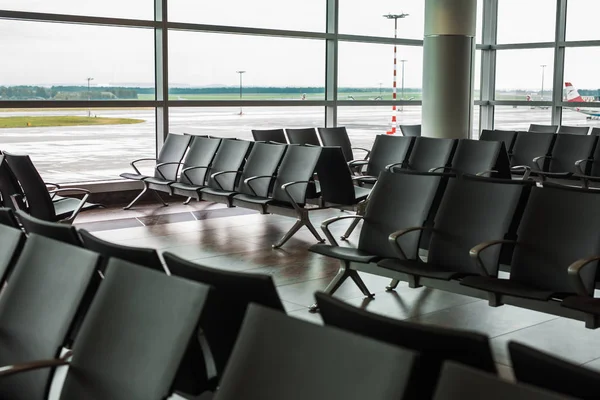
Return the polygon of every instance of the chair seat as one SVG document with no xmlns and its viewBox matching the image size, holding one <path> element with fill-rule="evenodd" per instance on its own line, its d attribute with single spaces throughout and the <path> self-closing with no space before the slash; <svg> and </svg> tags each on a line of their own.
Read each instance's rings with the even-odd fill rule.
<svg viewBox="0 0 600 400">
<path fill-rule="evenodd" d="M 247 194 L 240 193 L 235 195 L 234 196 L 234 200 L 237 202 L 244 202 L 252 204 L 255 204 L 266 205 L 272 202 L 273 200 L 272 198 L 268 198 L 249 195 Z"/>
<path fill-rule="evenodd" d="M 150 177 L 146 175 L 137 174 L 133 173 L 123 173 L 119 175 L 119 176 L 126 179 L 134 180 L 138 180 L 140 181 Z"/>
<path fill-rule="evenodd" d="M 505 279 L 500 279 L 491 277 L 473 276 L 468 276 L 461 281 L 461 285 L 467 286 L 491 292 L 499 294 L 504 294 L 524 298 L 543 301 L 548 301 L 555 293 L 518 282 Z"/>
<path fill-rule="evenodd" d="M 572 296 L 564 299 L 561 305 L 564 307 L 577 310 L 596 315 L 600 315 L 600 298 L 596 298 L 584 296 Z"/>
<path fill-rule="evenodd" d="M 166 180 L 161 178 L 151 177 L 147 177 L 149 178 L 144 179 L 144 182 L 151 184 L 159 185 L 163 185 L 167 186 L 176 182 L 170 180 Z"/>
<path fill-rule="evenodd" d="M 53 202 L 55 213 L 58 220 L 70 217 L 72 213 L 80 204 L 80 200 L 76 198 L 69 198 L 65 197 Z M 82 210 L 87 210 L 101 207 L 103 205 L 92 203 L 86 202 L 82 208 Z"/>
<path fill-rule="evenodd" d="M 366 188 L 358 186 L 354 186 L 355 198 L 357 202 L 359 202 L 366 199 L 371 192 L 371 188 Z"/>
<path fill-rule="evenodd" d="M 205 187 L 201 189 L 200 190 L 201 193 L 210 195 L 214 196 L 225 197 L 229 198 L 234 196 L 234 195 L 238 194 L 238 192 L 219 189 L 214 188 L 210 187 Z"/>
<path fill-rule="evenodd" d="M 203 188 L 203 186 L 193 185 L 192 185 L 185 183 L 179 182 L 175 182 L 170 185 L 171 189 L 176 189 L 184 191 L 194 191 L 196 192 Z"/>
<path fill-rule="evenodd" d="M 458 276 L 464 275 L 464 273 L 445 269 L 442 267 L 414 260 L 385 259 L 378 262 L 378 266 L 388 269 L 404 273 L 415 276 L 421 276 L 435 279 L 450 280 Z"/>
<path fill-rule="evenodd" d="M 310 251 L 319 254 L 342 260 L 367 264 L 371 262 L 377 261 L 380 257 L 355 248 L 334 246 L 323 244 L 316 244 L 307 249 Z"/>
</svg>

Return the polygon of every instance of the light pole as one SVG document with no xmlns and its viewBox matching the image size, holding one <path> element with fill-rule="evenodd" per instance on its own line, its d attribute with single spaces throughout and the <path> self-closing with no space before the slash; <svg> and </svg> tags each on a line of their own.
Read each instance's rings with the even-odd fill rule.
<svg viewBox="0 0 600 400">
<path fill-rule="evenodd" d="M 90 81 L 94 79 L 93 77 L 88 77 L 87 80 L 87 85 L 88 99 L 88 103 L 91 101 L 90 83 Z M 91 117 L 91 113 L 90 104 L 88 104 L 88 113 L 88 117 Z"/>
<path fill-rule="evenodd" d="M 545 69 L 547 65 L 545 64 L 543 64 L 539 66 L 543 67 L 542 68 L 542 75 L 541 92 L 541 101 L 544 101 L 544 77 Z"/>
<path fill-rule="evenodd" d="M 247 71 L 241 70 L 235 72 L 239 74 L 239 94 L 240 100 L 242 100 L 242 96 L 243 80 L 242 75 Z M 243 115 L 243 110 L 241 104 L 240 106 L 240 111 L 239 115 Z"/>
<path fill-rule="evenodd" d="M 379 95 L 381 98 L 382 94 L 382 82 L 380 82 L 379 85 Z"/>
<path fill-rule="evenodd" d="M 397 63 L 397 46 L 394 42 L 394 60 L 393 83 L 393 95 L 392 93 L 393 100 L 396 100 L 397 95 L 396 92 L 396 86 L 397 88 L 396 79 L 397 73 L 396 69 Z M 394 20 L 394 39 L 397 39 L 397 23 L 398 19 L 402 19 L 408 16 L 408 14 L 403 13 L 399 14 L 391 14 L 383 15 L 384 18 Z M 395 134 L 397 129 L 396 112 L 396 105 L 393 105 L 392 126 L 390 131 L 386 132 L 388 134 Z"/>
<path fill-rule="evenodd" d="M 405 66 L 405 62 L 407 62 L 406 58 L 399 61 L 402 63 L 402 68 L 401 89 L 401 99 L 403 100 L 405 99 L 404 94 L 404 88 Z M 401 109 L 403 112 L 403 105 Z"/>
</svg>

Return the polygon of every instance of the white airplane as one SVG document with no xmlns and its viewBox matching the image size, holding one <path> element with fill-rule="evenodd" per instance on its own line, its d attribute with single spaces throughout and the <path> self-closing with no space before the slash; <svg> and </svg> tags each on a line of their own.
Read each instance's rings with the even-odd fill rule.
<svg viewBox="0 0 600 400">
<path fill-rule="evenodd" d="M 567 102 L 587 102 L 580 95 L 577 89 L 573 86 L 571 82 L 565 82 L 566 94 L 566 98 Z M 587 119 L 595 119 L 600 118 L 600 108 L 587 108 L 573 107 L 574 110 L 587 115 Z"/>
</svg>

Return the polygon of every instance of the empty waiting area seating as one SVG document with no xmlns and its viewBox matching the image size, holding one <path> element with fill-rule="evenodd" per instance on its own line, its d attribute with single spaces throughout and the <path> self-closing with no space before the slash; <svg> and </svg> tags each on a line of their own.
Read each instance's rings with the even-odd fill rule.
<svg viewBox="0 0 600 400">
<path fill-rule="evenodd" d="M 451 162 L 450 166 L 440 166 L 429 170 L 433 172 L 441 170 L 462 174 L 489 176 L 496 178 L 510 179 L 511 176 L 507 151 L 503 142 L 495 142 L 466 139 L 459 140 Z"/>
<path fill-rule="evenodd" d="M 414 143 L 415 138 L 389 135 L 377 135 L 376 137 L 368 160 L 362 160 L 351 162 L 350 165 L 353 168 L 360 166 L 366 166 L 364 173 L 365 176 L 360 179 L 360 183 L 368 183 L 372 184 L 376 182 L 380 173 L 385 170 L 390 165 L 406 162 Z"/>
<path fill-rule="evenodd" d="M 285 144 L 287 140 L 283 129 L 263 129 L 261 130 L 257 129 L 253 129 L 252 132 L 253 139 L 256 141 L 273 142 Z"/>
<path fill-rule="evenodd" d="M 405 169 L 409 171 L 422 172 L 426 172 L 439 167 L 450 167 L 452 159 L 455 152 L 458 141 L 454 139 L 439 139 L 423 137 L 416 138 L 408 159 L 390 164 L 386 166 L 386 170 L 394 171 L 401 169 Z"/>
<path fill-rule="evenodd" d="M 512 153 L 513 148 L 517 133 L 516 131 L 498 130 L 488 130 L 484 129 L 481 133 L 479 140 L 488 141 L 499 141 L 503 142 L 509 155 Z"/>
<path fill-rule="evenodd" d="M 350 162 L 355 160 L 354 150 L 359 150 L 365 152 L 363 159 L 367 159 L 370 154 L 370 150 L 365 148 L 356 147 L 352 147 L 347 131 L 345 127 L 334 127 L 332 128 L 318 128 L 318 132 L 323 146 L 339 146 L 343 152 L 346 162 Z"/>
<path fill-rule="evenodd" d="M 400 125 L 399 127 L 401 132 L 403 136 L 409 136 L 420 137 L 421 135 L 421 125 Z"/>
<path fill-rule="evenodd" d="M 23 211 L 19 210 L 17 213 L 18 219 L 27 234 L 31 234 L 33 233 L 53 239 L 76 246 L 81 246 L 82 244 L 81 239 L 75 227 L 71 225 L 50 222 L 39 219 L 32 216 Z"/>
<path fill-rule="evenodd" d="M 320 144 L 315 128 L 287 128 L 286 132 L 288 139 L 289 144 L 305 145 L 309 145 L 320 146 Z"/>
<path fill-rule="evenodd" d="M 559 125 L 546 125 L 534 124 L 530 124 L 528 131 L 529 132 L 542 133 L 546 133 L 553 134 L 557 132 L 559 127 L 557 126 Z"/>
<path fill-rule="evenodd" d="M 586 126 L 566 126 L 562 125 L 558 128 L 557 133 L 562 134 L 567 134 L 584 135 L 588 135 L 590 128 Z"/>
<path fill-rule="evenodd" d="M 594 150 L 597 144 L 597 136 L 564 134 L 560 133 L 555 135 L 555 140 L 550 155 L 541 155 L 533 159 L 538 169 L 533 171 L 544 180 L 548 178 L 560 178 L 564 179 L 572 177 L 579 172 L 583 172 L 584 175 L 588 175 L 591 169 L 592 165 L 589 161 L 592 159 Z"/>
<path fill-rule="evenodd" d="M 537 164 L 533 160 L 538 157 L 550 157 L 556 136 L 554 135 L 539 135 L 533 132 L 519 132 L 516 138 L 510 158 L 511 173 L 526 178 L 530 175 L 531 171 L 539 169 Z M 548 169 L 549 158 L 544 158 L 544 163 L 541 170 Z"/>
</svg>

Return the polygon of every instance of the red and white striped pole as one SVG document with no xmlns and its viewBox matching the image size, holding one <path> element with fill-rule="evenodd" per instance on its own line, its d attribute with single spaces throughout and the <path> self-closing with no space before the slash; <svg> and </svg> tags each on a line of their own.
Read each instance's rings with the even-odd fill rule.
<svg viewBox="0 0 600 400">
<path fill-rule="evenodd" d="M 394 67 L 393 72 L 393 89 L 392 98 L 395 102 L 397 98 L 397 46 L 398 45 L 394 44 L 394 59 L 393 63 Z M 392 135 L 397 132 L 397 108 L 395 103 L 392 108 L 392 119 L 391 130 L 386 132 L 387 134 Z M 397 24 L 398 18 L 405 18 L 408 14 L 401 13 L 403 14 L 394 15 L 392 14 L 384 15 L 384 17 L 390 19 L 394 19 L 394 39 L 397 39 Z"/>
</svg>

